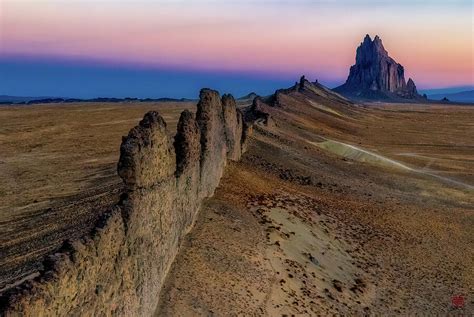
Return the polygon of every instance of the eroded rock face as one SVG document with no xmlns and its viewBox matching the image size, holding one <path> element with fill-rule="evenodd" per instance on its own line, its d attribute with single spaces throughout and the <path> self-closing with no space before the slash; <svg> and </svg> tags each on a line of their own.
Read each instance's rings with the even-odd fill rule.
<svg viewBox="0 0 474 317">
<path fill-rule="evenodd" d="M 407 83 L 407 88 L 406 90 L 408 94 L 410 97 L 414 97 L 418 95 L 417 89 L 415 84 L 413 80 L 410 77 Z"/>
<path fill-rule="evenodd" d="M 151 111 L 146 114 L 139 124 L 130 131 L 127 137 L 124 137 L 120 149 L 120 157 L 118 165 L 118 173 L 128 188 L 133 188 L 146 187 L 158 183 L 167 178 L 174 173 L 175 167 L 175 160 L 173 147 L 166 131 L 166 124 L 162 117 L 155 111 Z"/>
<path fill-rule="evenodd" d="M 264 99 L 260 97 L 256 97 L 253 101 L 252 105 L 246 109 L 244 116 L 246 122 L 254 122 L 258 124 L 262 124 L 268 126 L 273 125 L 273 121 L 268 111 L 268 106 Z M 274 96 L 277 98 L 281 97 L 284 93 L 277 91 Z"/>
<path fill-rule="evenodd" d="M 178 122 L 174 145 L 176 153 L 176 175 L 179 177 L 185 170 L 190 168 L 194 164 L 199 164 L 201 148 L 200 141 L 200 131 L 194 116 L 194 114 L 187 110 L 182 112 L 182 113 Z"/>
<path fill-rule="evenodd" d="M 227 152 L 224 128 L 223 107 L 218 92 L 210 89 L 202 89 L 200 93 L 200 100 L 197 106 L 196 119 L 201 133 L 201 137 L 200 141 L 201 145 L 201 174 L 202 194 L 204 198 L 212 195 L 214 190 L 217 186 L 218 181 L 222 175 L 225 165 Z"/>
<path fill-rule="evenodd" d="M 243 126 L 243 131 L 241 140 L 241 144 L 242 152 L 244 152 L 247 150 L 249 143 L 249 139 L 253 132 L 253 124 L 248 122 L 244 121 Z"/>
<path fill-rule="evenodd" d="M 303 74 L 300 78 L 300 80 L 298 86 L 298 91 L 300 91 L 304 90 L 305 87 L 309 81 L 308 82 Z"/>
<path fill-rule="evenodd" d="M 243 127 L 243 120 L 242 113 L 237 108 L 236 103 L 232 95 L 226 94 L 222 97 L 223 112 L 224 122 L 226 141 L 227 151 L 227 155 L 228 159 L 236 161 L 240 158 L 242 150 L 241 147 L 241 139 Z"/>
<path fill-rule="evenodd" d="M 283 100 L 284 99 L 284 95 L 290 94 L 290 93 L 299 91 L 301 87 L 301 82 L 296 82 L 292 87 L 285 89 L 280 89 L 276 90 L 274 94 L 267 98 L 266 98 L 265 102 L 269 105 L 273 107 L 281 107 L 285 104 Z M 260 101 L 263 101 L 264 99 L 260 97 L 258 97 Z M 302 77 L 304 81 L 304 76 L 302 76 Z M 254 98 L 254 104 L 255 102 L 256 98 L 255 100 Z"/>
<path fill-rule="evenodd" d="M 350 72 L 345 84 L 334 89 L 336 91 L 350 97 L 356 97 L 372 99 L 373 98 L 388 98 L 392 97 L 411 98 L 419 97 L 413 81 L 412 80 L 409 87 L 405 81 L 404 72 L 404 67 L 389 56 L 382 43 L 382 40 L 377 36 L 372 40 L 368 34 L 357 49 L 356 56 L 356 63 L 350 68 Z"/>
<path fill-rule="evenodd" d="M 122 142 L 117 170 L 124 183 L 124 192 L 121 199 L 101 220 L 92 234 L 79 240 L 67 243 L 67 247 L 50 256 L 44 266 L 46 270 L 33 280 L 23 283 L 0 300 L 0 316 L 152 316 L 158 303 L 160 290 L 179 248 L 181 241 L 193 224 L 203 199 L 212 195 L 218 185 L 228 158 L 238 160 L 243 152 L 253 124 L 243 122 L 241 113 L 236 109 L 233 97 L 227 94 L 222 100 L 216 91 L 204 88 L 200 95 L 196 117 L 189 111 L 184 111 L 180 117 L 176 136 L 173 145 L 168 135 L 165 122 L 157 112 L 148 112 L 136 127 L 132 129 Z"/>
</svg>

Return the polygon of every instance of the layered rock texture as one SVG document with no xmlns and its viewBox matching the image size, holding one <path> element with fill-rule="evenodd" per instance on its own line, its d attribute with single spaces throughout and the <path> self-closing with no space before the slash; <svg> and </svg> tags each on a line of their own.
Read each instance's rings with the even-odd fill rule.
<svg viewBox="0 0 474 317">
<path fill-rule="evenodd" d="M 212 195 L 223 173 L 227 160 L 239 160 L 251 127 L 250 123 L 244 123 L 242 114 L 236 107 L 234 98 L 229 95 L 219 96 L 218 92 L 208 89 L 202 89 L 196 115 L 188 111 L 181 113 L 174 142 L 169 136 L 165 122 L 158 112 L 148 112 L 140 122 L 122 141 L 117 172 L 124 182 L 124 191 L 120 202 L 110 209 L 100 221 L 92 234 L 77 241 L 67 241 L 59 252 L 48 257 L 40 276 L 10 291 L 2 301 L 0 315 L 13 316 L 151 316 L 157 305 L 160 291 L 167 273 L 177 253 L 182 240 L 193 224 L 203 199 Z"/>
<path fill-rule="evenodd" d="M 414 81 L 410 79 L 406 83 L 404 75 L 404 67 L 389 56 L 382 43 L 382 40 L 377 36 L 372 40 L 368 34 L 357 49 L 356 56 L 356 63 L 350 69 L 349 76 L 344 84 L 334 89 L 337 92 L 351 98 L 362 99 L 413 99 L 422 98 L 417 91 Z"/>
</svg>

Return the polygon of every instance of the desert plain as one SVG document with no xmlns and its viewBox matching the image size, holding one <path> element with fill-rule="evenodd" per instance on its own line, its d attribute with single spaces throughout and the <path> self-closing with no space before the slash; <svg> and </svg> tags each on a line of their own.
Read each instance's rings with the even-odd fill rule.
<svg viewBox="0 0 474 317">
<path fill-rule="evenodd" d="M 256 124 L 248 148 L 241 161 L 229 164 L 214 196 L 205 201 L 194 227 L 185 239 L 160 296 L 156 316 L 208 316 L 247 315 L 291 316 L 308 315 L 469 314 L 474 312 L 474 151 L 474 107 L 468 105 L 440 104 L 353 104 L 327 94 L 321 88 L 313 91 L 292 93 L 284 96 L 278 107 L 266 107 L 272 118 L 268 124 Z M 150 110 L 157 110 L 173 132 L 182 109 L 195 110 L 194 102 L 166 102 L 144 103 L 124 102 L 95 104 L 88 103 L 0 106 L 0 293 L 38 274 L 44 256 L 58 249 L 64 240 L 78 238 L 90 231 L 104 209 L 120 197 L 122 183 L 116 172 L 121 138 Z M 452 297 L 458 295 L 467 299 L 463 308 L 452 307 Z"/>
</svg>

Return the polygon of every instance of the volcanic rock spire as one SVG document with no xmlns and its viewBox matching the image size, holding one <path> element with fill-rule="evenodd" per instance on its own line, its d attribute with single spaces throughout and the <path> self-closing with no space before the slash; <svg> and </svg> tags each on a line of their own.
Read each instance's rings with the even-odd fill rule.
<svg viewBox="0 0 474 317">
<path fill-rule="evenodd" d="M 407 84 L 404 75 L 404 67 L 389 56 L 383 45 L 382 41 L 378 35 L 372 40 L 370 36 L 366 35 L 363 41 L 357 49 L 356 54 L 356 63 L 350 69 L 350 73 L 345 83 L 334 90 L 351 98 L 370 99 L 394 99 L 401 98 L 410 99 L 419 98 L 414 82 L 410 78 Z"/>
</svg>

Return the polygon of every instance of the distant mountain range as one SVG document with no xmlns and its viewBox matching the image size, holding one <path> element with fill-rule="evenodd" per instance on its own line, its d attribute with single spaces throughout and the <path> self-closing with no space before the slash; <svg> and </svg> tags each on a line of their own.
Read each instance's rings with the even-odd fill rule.
<svg viewBox="0 0 474 317">
<path fill-rule="evenodd" d="M 474 85 L 465 85 L 463 86 L 443 87 L 439 88 L 429 89 L 420 89 L 420 93 L 427 94 L 427 95 L 444 94 L 450 94 L 467 91 L 474 90 Z"/>
<path fill-rule="evenodd" d="M 468 90 L 470 91 L 465 91 L 453 93 L 444 93 L 432 94 L 428 95 L 428 98 L 434 100 L 441 100 L 445 98 L 446 98 L 450 101 L 474 103 L 474 90 Z"/>
<path fill-rule="evenodd" d="M 0 104 L 29 104 L 52 103 L 92 102 L 125 102 L 129 101 L 146 102 L 185 102 L 196 101 L 192 99 L 180 98 L 103 98 L 84 99 L 72 98 L 52 97 L 46 96 L 28 97 L 4 95 L 0 95 Z M 474 86 L 462 86 L 458 87 L 454 87 L 420 90 L 420 93 L 426 94 L 429 100 L 442 100 L 446 97 L 449 101 L 456 102 L 474 103 Z M 258 96 L 256 93 L 252 92 L 237 99 L 240 103 L 251 102 L 254 98 Z"/>
<path fill-rule="evenodd" d="M 62 103 L 85 102 L 125 102 L 129 101 L 142 102 L 184 102 L 193 101 L 195 100 L 184 98 L 177 99 L 175 98 L 155 98 L 157 99 L 147 98 L 143 99 L 137 98 L 104 98 L 104 97 L 88 99 L 67 98 L 49 97 L 25 97 L 4 95 L 0 95 L 0 104 L 32 104 L 55 103 Z"/>
<path fill-rule="evenodd" d="M 4 95 L 0 95 L 0 102 L 5 103 L 22 103 L 34 100 L 44 99 L 48 99 L 53 97 L 46 96 L 36 97 L 28 97 L 14 96 Z"/>
<path fill-rule="evenodd" d="M 137 98 L 108 98 L 100 97 L 102 98 L 85 99 L 73 98 L 51 97 L 44 96 L 38 97 L 27 97 L 4 95 L 0 95 L 0 104 L 32 104 L 55 103 L 62 103 L 85 102 L 125 102 L 129 101 L 148 102 L 185 102 L 196 101 L 192 99 L 182 98 L 143 98 L 145 99 Z M 248 94 L 237 99 L 238 101 L 245 102 L 251 102 L 254 98 L 258 96 L 256 93 L 252 92 Z"/>
</svg>

